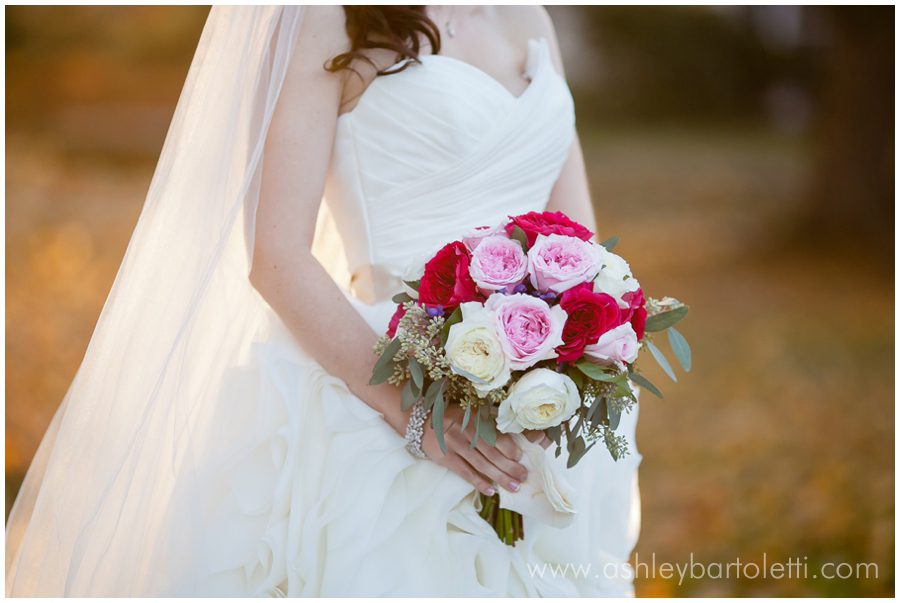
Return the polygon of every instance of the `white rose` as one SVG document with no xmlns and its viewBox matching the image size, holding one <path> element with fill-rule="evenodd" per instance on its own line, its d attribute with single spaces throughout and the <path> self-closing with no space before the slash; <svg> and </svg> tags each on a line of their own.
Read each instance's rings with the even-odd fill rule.
<svg viewBox="0 0 900 603">
<path fill-rule="evenodd" d="M 500 487 L 500 507 L 512 510 L 546 525 L 558 528 L 562 528 L 571 524 L 575 517 L 575 490 L 566 479 L 564 470 L 554 464 L 543 447 L 530 441 L 523 435 L 517 433 L 511 435 L 523 454 L 520 462 L 528 471 L 528 476 L 515 493 Z"/>
<path fill-rule="evenodd" d="M 558 425 L 572 417 L 582 401 L 576 385 L 569 376 L 544 368 L 537 368 L 525 373 L 510 389 L 508 397 L 500 404 L 497 421 L 499 431 L 506 433 L 518 433 L 524 430 L 539 430 Z"/>
<path fill-rule="evenodd" d="M 479 395 L 483 397 L 490 391 L 506 384 L 510 377 L 510 365 L 495 331 L 493 314 L 485 309 L 479 302 L 461 303 L 462 321 L 451 326 L 445 346 L 445 351 L 453 372 L 466 378 L 472 382 Z"/>
<path fill-rule="evenodd" d="M 594 280 L 594 291 L 608 294 L 616 299 L 620 308 L 628 308 L 628 303 L 623 300 L 624 294 L 635 291 L 641 287 L 638 281 L 632 274 L 630 267 L 624 259 L 599 245 L 601 256 L 601 268 Z"/>
<path fill-rule="evenodd" d="M 429 252 L 416 254 L 403 271 L 400 277 L 402 283 L 403 290 L 414 299 L 418 299 L 418 292 L 406 284 L 406 282 L 412 282 L 420 280 L 424 274 L 425 268 L 425 264 L 436 254 L 436 249 Z"/>
<path fill-rule="evenodd" d="M 602 364 L 615 364 L 623 369 L 625 364 L 630 364 L 638 358 L 639 345 L 636 333 L 630 323 L 625 323 L 603 334 L 595 344 L 589 345 L 584 348 L 584 354 Z"/>
</svg>

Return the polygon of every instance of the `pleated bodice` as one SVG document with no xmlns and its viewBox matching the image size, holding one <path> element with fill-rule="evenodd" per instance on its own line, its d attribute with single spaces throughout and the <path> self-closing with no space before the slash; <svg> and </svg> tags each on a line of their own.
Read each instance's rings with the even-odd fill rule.
<svg viewBox="0 0 900 603">
<path fill-rule="evenodd" d="M 399 280 L 412 261 L 421 261 L 437 248 L 477 226 L 496 223 L 508 215 L 544 209 L 574 138 L 574 106 L 568 87 L 552 63 L 546 39 L 530 39 L 525 74 L 530 83 L 518 97 L 490 75 L 464 61 L 440 55 L 423 55 L 420 62 L 398 73 L 375 78 L 353 110 L 339 118 L 325 198 L 341 236 L 351 278 L 350 289 L 355 297 L 368 303 L 380 303 L 400 289 Z"/>
</svg>

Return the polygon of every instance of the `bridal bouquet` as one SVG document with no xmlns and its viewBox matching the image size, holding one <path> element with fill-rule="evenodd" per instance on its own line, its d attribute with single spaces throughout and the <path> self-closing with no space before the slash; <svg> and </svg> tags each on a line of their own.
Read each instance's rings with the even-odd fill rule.
<svg viewBox="0 0 900 603">
<path fill-rule="evenodd" d="M 565 525 L 574 514 L 571 487 L 547 464 L 543 449 L 519 434 L 527 430 L 542 430 L 555 445 L 557 457 L 565 446 L 569 468 L 600 442 L 616 460 L 628 453 L 627 439 L 616 432 L 621 416 L 637 404 L 636 385 L 661 397 L 660 391 L 636 367 L 645 348 L 673 381 L 677 377 L 653 338 L 665 331 L 673 353 L 685 372 L 690 369 L 690 347 L 674 325 L 686 315 L 689 307 L 672 298 L 647 299 L 625 259 L 611 252 L 618 239 L 595 243 L 591 231 L 559 212 L 534 212 L 513 217 L 500 225 L 480 227 L 441 248 L 404 283 L 406 290 L 393 297 L 398 306 L 375 350 L 379 354 L 370 383 L 388 382 L 402 388 L 402 408 L 419 404 L 429 411 L 438 443 L 444 451 L 444 410 L 452 403 L 464 408 L 463 429 L 474 425 L 472 447 L 480 440 L 493 446 L 498 432 L 511 434 L 525 454 L 522 461 L 530 473 L 520 492 L 481 497 L 481 513 L 509 545 L 522 536 L 521 513 L 536 515 L 550 524 Z"/>
</svg>

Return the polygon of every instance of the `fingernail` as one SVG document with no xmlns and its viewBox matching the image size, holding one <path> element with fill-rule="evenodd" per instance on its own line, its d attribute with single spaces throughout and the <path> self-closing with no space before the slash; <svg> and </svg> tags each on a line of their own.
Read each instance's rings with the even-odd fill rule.
<svg viewBox="0 0 900 603">
<path fill-rule="evenodd" d="M 488 496 L 493 496 L 496 492 L 496 491 L 493 487 L 489 487 L 485 492 L 485 495 Z"/>
<path fill-rule="evenodd" d="M 516 492 L 520 489 L 520 485 L 519 483 L 515 481 L 511 481 L 509 484 L 509 488 L 512 492 Z"/>
</svg>

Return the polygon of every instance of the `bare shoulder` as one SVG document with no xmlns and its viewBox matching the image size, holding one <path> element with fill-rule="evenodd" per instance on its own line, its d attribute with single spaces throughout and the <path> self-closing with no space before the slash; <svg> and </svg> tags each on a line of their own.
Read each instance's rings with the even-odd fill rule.
<svg viewBox="0 0 900 603">
<path fill-rule="evenodd" d="M 537 5 L 503 5 L 498 7 L 499 14 L 510 37 L 522 43 L 526 40 L 532 38 L 546 38 L 550 46 L 554 62 L 558 71 L 563 74 L 563 66 L 555 29 L 551 16 L 543 6 Z"/>
<path fill-rule="evenodd" d="M 345 29 L 346 19 L 343 9 L 340 5 L 312 5 L 305 8 L 302 22 L 295 48 L 294 56 L 305 69 L 321 69 L 325 62 L 331 58 L 350 49 L 350 41 Z"/>
</svg>

